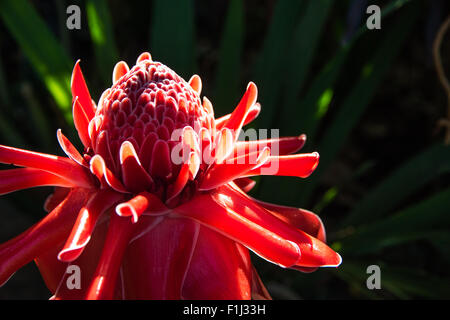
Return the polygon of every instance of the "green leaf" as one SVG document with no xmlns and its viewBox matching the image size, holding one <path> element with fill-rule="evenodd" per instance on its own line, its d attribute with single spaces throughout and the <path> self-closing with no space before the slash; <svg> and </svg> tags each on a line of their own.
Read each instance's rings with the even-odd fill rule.
<svg viewBox="0 0 450 320">
<path fill-rule="evenodd" d="M 155 0 L 153 6 L 151 30 L 151 49 L 150 51 L 155 59 L 168 65 L 187 80 L 191 77 L 196 68 L 195 64 L 194 39 L 194 7 L 193 0 L 176 1 L 172 0 Z"/>
<path fill-rule="evenodd" d="M 299 132 L 305 133 L 308 137 L 308 141 L 312 141 L 314 146 L 315 134 L 320 121 L 327 112 L 333 96 L 335 83 L 341 73 L 347 59 L 349 53 L 358 39 L 364 34 L 369 31 L 364 24 L 353 36 L 351 39 L 340 48 L 332 59 L 327 63 L 313 80 L 306 93 L 305 97 L 301 99 L 296 107 L 294 103 L 286 109 L 293 110 L 293 114 L 298 116 L 285 117 L 280 126 L 288 128 L 291 134 L 296 134 Z M 317 182 L 312 182 L 317 173 L 314 173 L 309 180 L 300 185 L 297 179 L 279 179 L 276 177 L 269 177 L 275 183 L 282 183 L 287 187 L 274 190 L 268 182 L 268 177 L 262 179 L 261 184 L 256 186 L 261 197 L 281 201 L 288 204 L 294 201 L 299 205 L 304 205 Z M 382 17 L 386 17 L 400 8 L 411 0 L 398 0 L 392 2 L 382 9 Z M 266 106 L 264 103 L 262 113 L 260 117 L 266 112 Z M 299 199 L 299 194 L 303 194 Z M 319 149 L 315 146 L 315 150 Z"/>
<path fill-rule="evenodd" d="M 341 71 L 350 49 L 353 42 L 350 42 L 341 48 L 333 59 L 327 64 L 326 64 L 317 77 L 315 77 L 305 97 L 299 103 L 297 112 L 301 112 L 301 116 L 296 117 L 298 130 L 299 130 L 307 135 L 309 141 L 314 141 L 317 128 L 321 120 L 328 111 L 329 105 L 331 102 L 334 90 L 333 86 Z M 326 96 L 327 100 L 323 101 Z"/>
<path fill-rule="evenodd" d="M 72 30 L 68 29 L 67 26 L 67 20 L 68 16 L 67 12 L 67 8 L 70 4 L 67 4 L 65 0 L 53 0 L 54 4 L 55 4 L 57 13 L 58 29 L 58 33 L 60 41 L 61 46 L 67 51 L 65 52 L 71 52 L 71 46 L 70 39 Z"/>
<path fill-rule="evenodd" d="M 6 105 L 10 105 L 10 100 L 11 102 L 10 95 L 8 85 L 8 84 L 5 78 L 5 75 L 2 61 L 0 60 L 0 100 L 2 104 L 2 107 Z"/>
<path fill-rule="evenodd" d="M 358 284 L 361 288 L 365 288 L 368 294 L 371 292 L 380 296 L 389 292 L 401 299 L 421 298 L 432 299 L 445 299 L 450 297 L 450 286 L 448 286 L 450 279 L 438 277 L 418 269 L 401 267 L 389 265 L 383 262 L 344 260 L 343 264 L 335 271 L 335 275 L 350 283 Z M 367 274 L 367 267 L 373 264 L 380 266 L 380 279 L 381 289 L 376 289 L 370 290 L 367 288 L 366 281 L 371 274 Z"/>
<path fill-rule="evenodd" d="M 352 261 L 348 259 L 344 259 L 342 263 L 337 269 L 332 271 L 337 277 L 345 281 L 349 285 L 349 289 L 357 292 L 358 296 L 363 296 L 366 298 L 375 300 L 381 298 L 381 292 L 377 290 L 370 290 L 367 288 L 366 281 L 368 276 L 366 272 L 367 266 L 371 264 L 359 261 Z"/>
<path fill-rule="evenodd" d="M 285 75 L 281 79 L 285 88 L 282 101 L 283 105 L 280 109 L 280 116 L 277 127 L 283 128 L 289 134 L 298 134 L 298 129 L 297 119 L 302 118 L 302 111 L 296 107 L 298 94 L 302 87 L 314 58 L 314 54 L 329 12 L 333 4 L 332 0 L 317 0 L 308 2 L 303 16 L 295 30 L 292 46 L 287 52 L 288 58 Z"/>
<path fill-rule="evenodd" d="M 332 122 L 325 132 L 323 137 L 316 148 L 320 151 L 321 158 L 320 163 L 315 173 L 310 177 L 306 188 L 301 188 L 300 193 L 300 203 L 306 203 L 318 182 L 318 179 L 334 159 L 371 100 L 381 82 L 389 67 L 407 38 L 408 33 L 412 30 L 412 26 L 418 17 L 418 6 L 411 5 L 400 13 L 396 23 L 393 27 L 385 30 L 386 35 L 372 58 L 368 60 L 361 72 L 360 78 L 342 104 Z"/>
<path fill-rule="evenodd" d="M 28 83 L 24 83 L 21 87 L 21 93 L 25 100 L 26 104 L 26 109 L 28 110 L 33 126 L 33 131 L 40 143 L 41 147 L 45 148 L 45 150 L 51 150 L 52 145 L 54 145 L 55 141 L 54 135 L 50 135 L 49 129 L 51 127 L 42 108 L 33 91 L 32 86 Z"/>
<path fill-rule="evenodd" d="M 356 205 L 347 218 L 343 221 L 342 225 L 345 226 L 359 224 L 363 223 L 367 224 L 386 214 L 407 197 L 433 179 L 446 172 L 450 172 L 450 147 L 442 145 L 435 145 L 411 159 L 406 163 L 395 171 L 381 182 L 371 191 Z"/>
<path fill-rule="evenodd" d="M 305 96 L 301 99 L 296 108 L 291 107 L 298 116 L 292 118 L 296 120 L 295 127 L 303 133 L 307 134 L 309 141 L 314 141 L 317 127 L 321 120 L 326 114 L 333 95 L 335 82 L 341 72 L 349 53 L 353 46 L 360 37 L 370 31 L 367 28 L 365 24 L 352 36 L 350 40 L 343 44 L 339 51 L 335 55 L 321 70 L 313 80 L 307 91 Z M 411 0 L 397 0 L 390 2 L 386 7 L 382 7 L 381 16 L 384 19 L 410 1 Z M 287 122 L 290 123 L 289 127 L 293 126 L 293 122 Z"/>
<path fill-rule="evenodd" d="M 0 144 L 4 144 L 13 145 L 19 147 L 25 147 L 26 143 L 24 139 L 11 123 L 11 121 L 10 121 L 1 114 L 0 115 L 0 134 L 2 137 L 2 143 Z"/>
<path fill-rule="evenodd" d="M 113 68 L 118 59 L 118 55 L 113 30 L 113 25 L 107 1 L 103 0 L 87 0 L 86 5 L 87 18 L 92 41 L 94 47 L 97 64 L 102 76 L 102 78 L 105 84 L 110 84 L 111 82 Z"/>
<path fill-rule="evenodd" d="M 301 2 L 284 1 L 280 0 L 275 9 L 272 25 L 267 36 L 260 63 L 256 75 L 256 82 L 260 90 L 259 100 L 262 105 L 262 111 L 257 120 L 258 125 L 263 128 L 275 127 L 282 128 L 283 133 L 291 130 L 290 134 L 298 134 L 298 127 L 294 124 L 299 116 L 295 113 L 290 113 L 295 106 L 297 95 L 305 80 L 314 56 L 315 49 L 319 41 L 322 29 L 333 1 L 324 0 Z M 264 199 L 276 198 L 288 203 L 297 196 L 295 191 L 298 184 L 297 179 L 287 179 L 283 177 L 283 185 L 287 187 L 278 190 L 284 194 L 280 196 L 274 196 L 274 189 L 266 177 L 257 187 L 257 191 Z M 269 180 L 277 182 L 280 178 L 272 177 Z"/>
<path fill-rule="evenodd" d="M 387 267 L 382 269 L 382 285 L 388 290 L 392 292 L 395 290 L 400 290 L 413 297 L 421 297 L 433 299 L 448 299 L 450 296 L 450 279 L 438 277 L 418 269 L 402 267 Z"/>
<path fill-rule="evenodd" d="M 286 62 L 286 56 L 292 36 L 300 14 L 304 1 L 278 0 L 275 6 L 269 29 L 264 41 L 263 47 L 255 68 L 255 82 L 259 89 L 259 94 L 258 101 L 262 102 L 263 110 L 257 120 L 259 127 L 266 128 L 273 122 L 273 118 L 277 109 L 277 101 L 281 96 L 284 83 L 281 79 L 280 69 Z"/>
<path fill-rule="evenodd" d="M 312 211 L 318 214 L 335 199 L 339 192 L 352 182 L 354 181 L 363 174 L 373 167 L 373 162 L 365 162 L 350 175 L 345 179 L 337 185 L 330 188 L 326 191 L 321 199 L 317 203 L 314 207 Z"/>
<path fill-rule="evenodd" d="M 450 239 L 449 234 L 448 232 L 440 235 L 435 235 L 435 236 L 429 239 L 432 245 L 438 250 L 441 255 L 450 266 Z"/>
<path fill-rule="evenodd" d="M 11 145 L 25 147 L 25 141 L 18 131 L 14 127 L 9 119 L 8 120 L 6 115 L 7 111 L 7 106 L 10 106 L 10 95 L 8 85 L 5 79 L 2 61 L 0 59 L 0 134 L 2 138 L 2 143 Z"/>
<path fill-rule="evenodd" d="M 432 239 L 449 233 L 450 227 L 450 216 L 447 209 L 450 208 L 450 188 L 430 197 L 423 201 L 382 220 L 374 222 L 366 226 L 357 228 L 355 232 L 339 241 L 342 253 L 349 254 L 358 255 L 377 252 L 386 247 L 397 245 L 419 239 Z"/>
<path fill-rule="evenodd" d="M 222 38 L 219 56 L 219 63 L 217 73 L 215 98 L 213 99 L 216 116 L 225 114 L 231 112 L 232 108 L 237 104 L 239 96 L 239 91 L 241 63 L 241 59 L 244 36 L 244 13 L 242 0 L 231 0 L 229 6 Z"/>
<path fill-rule="evenodd" d="M 67 54 L 30 3 L 25 0 L 2 0 L 0 3 L 0 14 L 6 26 L 20 46 L 22 50 L 25 54 L 53 97 L 57 105 L 62 112 L 68 122 L 72 122 L 70 83 L 72 64 Z"/>
</svg>

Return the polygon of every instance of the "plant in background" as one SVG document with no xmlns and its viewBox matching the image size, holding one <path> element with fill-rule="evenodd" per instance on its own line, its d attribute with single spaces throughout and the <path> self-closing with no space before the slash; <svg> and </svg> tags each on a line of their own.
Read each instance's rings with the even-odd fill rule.
<svg viewBox="0 0 450 320">
<path fill-rule="evenodd" d="M 250 260 L 249 249 L 279 266 L 310 272 L 321 266 L 339 266 L 341 257 L 325 244 L 325 232 L 322 222 L 315 214 L 305 210 L 279 206 L 255 200 L 246 194 L 255 183 L 247 177 L 269 174 L 307 178 L 316 167 L 320 158 L 317 153 L 291 155 L 303 146 L 306 136 L 237 142 L 242 126 L 253 120 L 260 112 L 255 84 L 251 83 L 235 110 L 229 115 L 215 119 L 212 105 L 206 97 L 200 103 L 201 79 L 195 75 L 187 83 L 168 67 L 152 60 L 149 53 L 142 53 L 131 71 L 125 62 L 118 62 L 113 71 L 113 86 L 102 94 L 97 107 L 92 100 L 77 62 L 72 75 L 73 116 L 76 129 L 85 149 L 81 155 L 59 129 L 57 133 L 59 144 L 68 157 L 59 157 L 0 145 L 0 162 L 27 167 L 0 171 L 0 194 L 40 186 L 57 186 L 58 190 L 46 201 L 47 216 L 24 233 L 0 246 L 0 283 L 4 282 L 20 267 L 34 259 L 55 299 L 85 298 L 90 299 L 235 299 L 270 298 Z M 81 267 L 82 284 L 79 289 L 67 288 L 67 263 Z"/>
</svg>

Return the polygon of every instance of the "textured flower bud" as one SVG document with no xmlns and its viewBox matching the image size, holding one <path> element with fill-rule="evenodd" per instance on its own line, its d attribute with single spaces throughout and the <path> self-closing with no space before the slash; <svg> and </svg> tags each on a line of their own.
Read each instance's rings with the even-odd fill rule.
<svg viewBox="0 0 450 320">
<path fill-rule="evenodd" d="M 102 156 L 109 168 L 117 175 L 121 175 L 120 169 L 124 160 L 125 149 L 135 154 L 138 163 L 149 175 L 151 181 L 166 185 L 174 182 L 180 172 L 182 162 L 172 158 L 172 151 L 182 139 L 182 132 L 186 127 L 194 129 L 197 141 L 201 130 L 207 130 L 209 137 L 213 137 L 215 129 L 214 116 L 211 109 L 200 102 L 198 83 L 192 85 L 184 80 L 168 67 L 158 62 L 153 62 L 149 56 L 141 56 L 135 66 L 130 71 L 124 62 L 117 65 L 113 77 L 115 82 L 111 88 L 105 91 L 100 99 L 95 115 L 90 125 L 90 133 L 94 153 Z M 195 150 L 199 158 L 202 150 Z M 126 179 L 122 171 L 122 180 Z"/>
</svg>

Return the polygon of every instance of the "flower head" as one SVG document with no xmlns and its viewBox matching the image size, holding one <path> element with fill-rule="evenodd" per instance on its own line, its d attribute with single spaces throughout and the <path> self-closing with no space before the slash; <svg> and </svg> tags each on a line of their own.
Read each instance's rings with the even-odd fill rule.
<svg viewBox="0 0 450 320">
<path fill-rule="evenodd" d="M 73 114 L 75 126 L 85 149 L 80 153 L 58 129 L 57 138 L 67 157 L 59 157 L 0 145 L 0 162 L 13 164 L 24 168 L 0 171 L 0 194 L 37 186 L 56 186 L 55 192 L 49 197 L 45 205 L 48 215 L 24 233 L 0 246 L 0 283 L 4 282 L 19 268 L 34 259 L 49 288 L 57 299 L 81 298 L 94 299 L 130 298 L 169 299 L 235 299 L 270 298 L 250 260 L 249 249 L 267 260 L 284 267 L 310 272 L 321 266 L 339 266 L 341 257 L 325 244 L 325 231 L 322 223 L 316 215 L 306 210 L 270 204 L 251 198 L 247 193 L 255 183 L 249 177 L 259 175 L 309 176 L 318 164 L 318 153 L 295 154 L 304 144 L 305 136 L 246 141 L 238 141 L 242 127 L 259 115 L 256 84 L 250 83 L 243 97 L 231 114 L 215 119 L 211 102 L 205 97 L 201 100 L 201 79 L 195 75 L 187 82 L 166 66 L 153 61 L 149 53 L 142 53 L 131 71 L 125 62 L 119 62 L 113 70 L 113 86 L 102 94 L 97 105 L 92 100 L 77 61 L 72 76 Z M 71 264 L 81 269 L 80 288 L 68 288 L 68 268 Z"/>
</svg>

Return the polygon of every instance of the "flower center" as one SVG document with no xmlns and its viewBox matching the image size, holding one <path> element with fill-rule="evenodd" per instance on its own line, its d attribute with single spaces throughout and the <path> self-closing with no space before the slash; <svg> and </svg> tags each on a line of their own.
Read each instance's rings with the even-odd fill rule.
<svg viewBox="0 0 450 320">
<path fill-rule="evenodd" d="M 193 128 L 200 128 L 204 127 L 211 128 L 211 124 L 207 116 L 207 111 L 203 108 L 198 95 L 186 82 L 173 71 L 166 66 L 158 62 L 152 62 L 145 60 L 134 67 L 117 82 L 99 104 L 96 115 L 102 115 L 103 119 L 100 131 L 104 130 L 108 132 L 111 145 L 112 155 L 117 154 L 121 144 L 127 140 L 132 142 L 138 153 L 144 141 L 150 134 L 155 133 L 160 140 L 170 141 L 173 130 L 189 126 Z"/>
<path fill-rule="evenodd" d="M 191 127 L 198 135 L 201 128 L 206 128 L 212 135 L 215 126 L 214 117 L 202 104 L 198 93 L 184 80 L 168 67 L 160 63 L 149 60 L 142 60 L 119 79 L 110 89 L 106 90 L 100 99 L 95 116 L 98 120 L 92 138 L 97 143 L 93 143 L 94 153 L 99 154 L 106 160 L 109 156 L 105 154 L 105 146 L 99 145 L 100 135 L 107 135 L 109 153 L 114 168 L 110 168 L 119 176 L 124 174 L 120 172 L 121 156 L 121 146 L 127 141 L 133 145 L 139 163 L 155 182 L 159 182 L 166 186 L 175 180 L 181 168 L 180 162 L 168 164 L 167 154 L 172 155 L 172 150 L 180 141 L 180 131 L 186 127 Z M 165 154 L 160 154 L 163 149 Z"/>
</svg>

